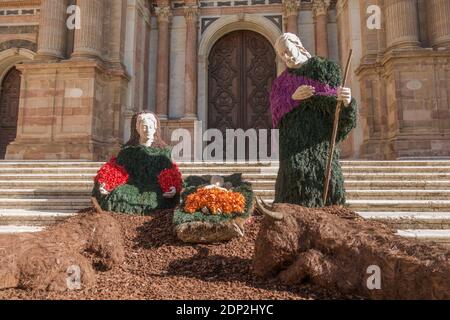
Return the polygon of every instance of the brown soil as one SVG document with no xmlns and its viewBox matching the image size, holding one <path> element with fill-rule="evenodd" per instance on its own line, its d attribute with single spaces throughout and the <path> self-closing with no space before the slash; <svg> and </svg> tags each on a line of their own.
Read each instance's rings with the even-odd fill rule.
<svg viewBox="0 0 450 320">
<path fill-rule="evenodd" d="M 259 276 L 269 278 L 277 277 L 279 281 L 288 285 L 294 285 L 306 282 L 334 291 L 374 299 L 450 299 L 450 252 L 447 248 L 434 244 L 426 244 L 396 236 L 393 230 L 380 223 L 363 220 L 350 211 L 342 208 L 309 209 L 294 205 L 276 204 L 273 210 L 283 217 L 277 220 L 268 215 L 264 218 L 256 245 L 253 271 Z M 374 272 L 367 269 L 372 266 L 380 267 L 381 290 L 370 290 L 367 284 Z"/>
<path fill-rule="evenodd" d="M 394 275 L 383 279 L 383 287 L 399 284 L 389 292 L 402 289 L 411 291 L 411 287 L 400 283 L 418 278 L 415 284 L 419 291 L 428 282 L 435 284 L 441 282 L 434 294 L 447 284 L 449 273 L 442 275 L 439 271 L 448 260 L 448 251 L 438 246 L 421 244 L 391 236 L 393 231 L 380 224 L 364 222 L 346 209 L 328 208 L 324 211 L 282 205 L 282 210 L 292 215 L 305 217 L 309 214 L 324 227 L 321 232 L 315 234 L 318 240 L 306 242 L 320 254 L 310 256 L 309 262 L 322 258 L 324 251 L 328 254 L 335 250 L 335 258 L 340 257 L 339 279 L 345 280 L 337 284 L 332 282 L 325 283 L 311 276 L 308 281 L 296 281 L 305 278 L 294 268 L 289 269 L 289 262 L 292 266 L 294 259 L 282 261 L 270 251 L 273 246 L 268 246 L 263 258 L 264 236 L 277 234 L 284 242 L 284 248 L 278 248 L 280 255 L 286 254 L 283 250 L 299 240 L 298 233 L 291 230 L 301 230 L 297 219 L 287 219 L 289 226 L 279 222 L 274 223 L 266 217 L 253 216 L 245 226 L 246 235 L 226 243 L 214 245 L 187 245 L 177 239 L 173 232 L 171 211 L 160 212 L 151 217 L 103 214 L 79 216 L 37 235 L 0 236 L 0 250 L 8 244 L 7 250 L 20 252 L 23 261 L 47 261 L 55 258 L 55 253 L 47 248 L 58 248 L 57 252 L 66 247 L 58 257 L 68 252 L 75 253 L 75 259 L 88 270 L 82 290 L 61 292 L 50 286 L 39 286 L 43 267 L 31 273 L 21 283 L 29 281 L 35 285 L 25 285 L 20 288 L 0 290 L 0 299 L 242 299 L 246 300 L 269 299 L 321 299 L 375 297 L 354 289 L 342 288 L 341 284 L 355 284 L 355 274 L 360 275 L 361 259 L 367 258 L 367 252 L 361 245 L 357 234 L 373 233 L 373 242 L 370 247 L 374 255 L 384 249 L 387 240 L 392 241 L 391 250 L 384 260 L 378 262 L 385 271 L 383 263 L 390 263 L 403 273 Z M 274 271 L 285 271 L 282 276 L 264 278 L 254 275 L 260 265 L 275 276 Z M 80 239 L 88 239 L 95 225 L 103 225 L 103 231 L 98 233 L 97 241 L 85 241 Z M 422 261 L 428 256 L 428 274 L 424 274 L 423 266 L 418 264 L 412 269 L 408 261 Z M 401 250 L 408 260 L 396 265 L 394 261 L 399 257 L 396 250 Z M 333 236 L 342 235 L 336 243 L 331 236 L 325 242 L 323 237 L 329 230 Z M 0 265 L 1 270 L 11 272 L 11 264 L 8 268 L 3 258 Z M 330 266 L 329 261 L 322 261 L 316 265 Z M 304 234 L 311 237 L 311 230 L 320 230 L 312 228 Z M 25 250 L 24 243 L 36 251 Z M 7 279 L 0 270 L 0 278 Z M 125 256 L 121 263 L 120 257 L 123 252 Z M 270 261 L 280 264 L 274 267 Z M 124 251 L 120 250 L 122 240 Z M 294 251 L 293 258 L 300 251 Z M 73 232 L 80 229 L 86 231 L 80 232 Z M 331 226 L 325 222 L 332 221 Z M 62 269 L 65 278 L 66 270 Z"/>
<path fill-rule="evenodd" d="M 94 273 L 95 281 L 80 291 L 59 292 L 40 290 L 27 290 L 11 289 L 0 291 L 0 299 L 243 299 L 247 300 L 260 299 L 311 299 L 340 297 L 309 285 L 285 286 L 274 280 L 261 280 L 255 277 L 251 271 L 251 267 L 254 250 L 254 244 L 260 225 L 262 217 L 254 217 L 247 223 L 245 236 L 220 245 L 187 245 L 176 239 L 172 226 L 172 212 L 159 212 L 152 217 L 145 217 L 114 215 L 121 228 L 125 247 L 125 260 L 108 271 L 98 271 Z M 31 235 L 9 237 L 9 243 L 16 243 L 24 237 L 31 237 Z M 4 237 L 0 237 L 0 243 L 5 243 Z M 46 240 L 52 242 L 51 238 Z"/>
</svg>

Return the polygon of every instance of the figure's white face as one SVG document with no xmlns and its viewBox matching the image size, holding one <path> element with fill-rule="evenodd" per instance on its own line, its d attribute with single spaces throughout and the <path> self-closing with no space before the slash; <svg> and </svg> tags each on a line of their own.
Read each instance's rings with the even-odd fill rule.
<svg viewBox="0 0 450 320">
<path fill-rule="evenodd" d="M 298 68 L 306 62 L 307 62 L 310 57 L 310 55 L 305 51 L 307 50 L 300 50 L 297 46 L 293 44 L 288 44 L 290 45 L 284 46 L 278 50 L 278 53 L 282 60 L 284 61 L 288 68 L 295 69 L 293 68 Z"/>
<path fill-rule="evenodd" d="M 211 185 L 215 185 L 221 187 L 222 187 L 224 183 L 224 179 L 220 176 L 212 176 L 210 181 Z"/>
<path fill-rule="evenodd" d="M 143 118 L 139 123 L 138 130 L 140 137 L 140 143 L 144 145 L 149 146 L 153 143 L 155 134 L 157 129 L 157 123 L 153 116 L 149 115 L 150 116 L 143 117 Z"/>
</svg>

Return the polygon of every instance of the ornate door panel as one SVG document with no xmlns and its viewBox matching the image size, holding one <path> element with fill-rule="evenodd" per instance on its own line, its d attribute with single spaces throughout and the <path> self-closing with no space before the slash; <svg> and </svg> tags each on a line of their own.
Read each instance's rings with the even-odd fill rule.
<svg viewBox="0 0 450 320">
<path fill-rule="evenodd" d="M 18 111 L 19 107 L 20 91 L 21 74 L 16 68 L 12 68 L 6 75 L 3 80 L 1 89 L 0 100 L 0 159 L 4 159 L 6 152 L 6 148 L 16 137 L 17 131 Z"/>
<path fill-rule="evenodd" d="M 209 60 L 208 99 L 208 123 L 209 128 L 216 128 L 224 132 L 228 128 L 235 128 L 238 124 L 240 120 L 240 104 L 241 92 L 240 88 L 241 84 L 241 36 L 240 32 L 233 32 L 222 38 L 213 48 L 210 55 Z"/>
<path fill-rule="evenodd" d="M 209 56 L 208 93 L 208 128 L 218 128 L 225 135 L 225 129 L 271 129 L 271 118 L 269 106 L 269 98 L 271 85 L 276 76 L 276 55 L 269 41 L 261 35 L 255 32 L 242 30 L 230 33 L 221 38 L 214 46 Z"/>
<path fill-rule="evenodd" d="M 270 103 L 269 99 L 272 83 L 276 77 L 276 66 L 275 62 L 276 56 L 274 51 L 271 45 L 264 37 L 257 33 L 251 32 L 243 32 L 244 56 L 244 65 L 242 66 L 245 71 L 243 76 L 244 80 L 243 93 L 244 100 L 243 116 L 243 121 L 241 125 L 244 129 L 252 128 L 259 129 L 270 129 L 272 125 L 270 110 Z"/>
</svg>

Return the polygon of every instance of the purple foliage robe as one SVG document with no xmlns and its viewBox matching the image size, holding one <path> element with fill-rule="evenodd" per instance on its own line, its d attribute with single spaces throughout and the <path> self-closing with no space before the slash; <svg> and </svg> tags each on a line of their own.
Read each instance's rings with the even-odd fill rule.
<svg viewBox="0 0 450 320">
<path fill-rule="evenodd" d="M 330 87 L 329 85 L 320 83 L 320 82 L 303 77 L 292 75 L 287 68 L 274 82 L 272 88 L 270 99 L 272 118 L 273 124 L 273 128 L 277 128 L 280 121 L 284 115 L 288 113 L 301 104 L 301 101 L 296 101 L 292 99 L 292 96 L 301 85 L 308 85 L 313 86 L 316 90 L 315 95 L 333 96 L 337 96 L 337 88 Z"/>
</svg>

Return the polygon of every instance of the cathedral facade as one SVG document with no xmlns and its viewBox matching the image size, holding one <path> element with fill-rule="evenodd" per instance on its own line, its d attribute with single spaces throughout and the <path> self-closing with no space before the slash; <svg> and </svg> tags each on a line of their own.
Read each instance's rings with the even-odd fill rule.
<svg viewBox="0 0 450 320">
<path fill-rule="evenodd" d="M 359 105 L 358 127 L 341 147 L 346 158 L 381 159 L 450 157 L 450 0 L 163 0 L 0 0 L 0 13 L 0 159 L 72 159 L 103 160 L 113 154 L 130 135 L 130 121 L 133 113 L 143 110 L 153 111 L 160 117 L 164 138 L 169 143 L 174 129 L 185 129 L 192 132 L 200 125 L 202 129 L 270 129 L 269 95 L 271 82 L 286 68 L 276 56 L 273 45 L 277 37 L 285 31 L 299 34 L 306 49 L 314 55 L 324 56 L 343 65 L 351 48 L 355 51 L 348 82 Z"/>
</svg>

